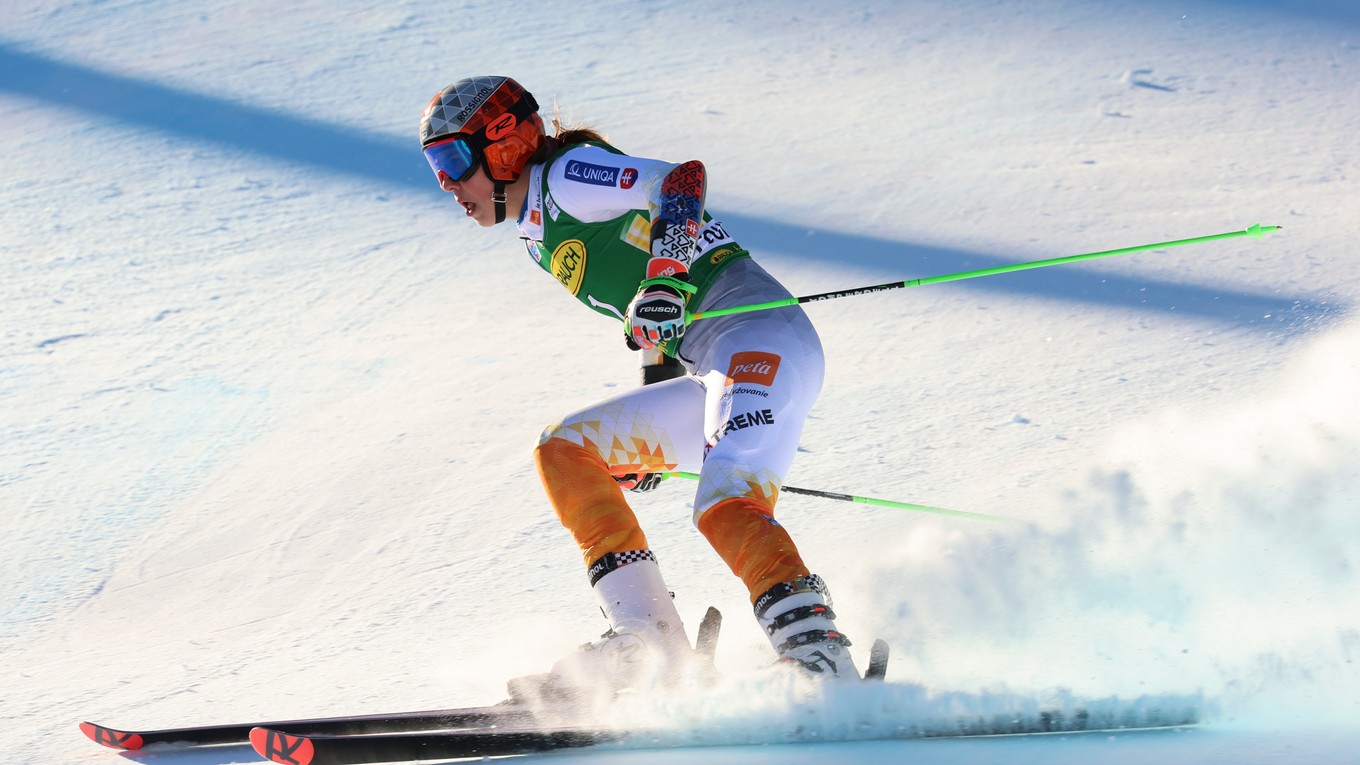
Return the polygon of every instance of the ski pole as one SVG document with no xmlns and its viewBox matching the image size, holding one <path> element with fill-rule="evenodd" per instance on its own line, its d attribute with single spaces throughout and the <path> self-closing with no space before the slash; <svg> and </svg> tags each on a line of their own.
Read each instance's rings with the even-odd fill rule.
<svg viewBox="0 0 1360 765">
<path fill-rule="evenodd" d="M 794 487 L 785 485 L 780 488 L 781 492 L 805 495 L 882 507 L 938 514 L 987 521 L 1009 521 L 1010 519 L 982 514 L 896 501 L 864 497 L 832 492 Z M 697 473 L 682 471 L 670 471 L 661 474 L 666 477 L 676 477 L 697 480 L 701 477 Z"/>
<path fill-rule="evenodd" d="M 1258 223 L 1243 230 L 1076 255 L 1026 262 L 957 273 L 908 280 L 747 305 L 716 309 L 689 314 L 690 321 L 733 314 L 764 310 L 811 302 L 854 296 L 901 288 L 948 282 L 1063 264 L 1117 255 L 1245 236 L 1261 238 L 1267 233 L 1279 230 L 1281 226 L 1262 226 Z"/>
</svg>

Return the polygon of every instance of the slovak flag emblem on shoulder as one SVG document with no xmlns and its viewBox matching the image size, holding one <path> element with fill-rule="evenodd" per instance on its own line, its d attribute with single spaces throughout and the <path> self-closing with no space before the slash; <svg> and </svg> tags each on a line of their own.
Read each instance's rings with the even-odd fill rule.
<svg viewBox="0 0 1360 765">
<path fill-rule="evenodd" d="M 638 175 L 638 170 L 634 168 L 624 168 L 621 172 L 619 178 L 619 186 L 623 189 L 627 190 L 632 188 L 636 182 Z"/>
</svg>

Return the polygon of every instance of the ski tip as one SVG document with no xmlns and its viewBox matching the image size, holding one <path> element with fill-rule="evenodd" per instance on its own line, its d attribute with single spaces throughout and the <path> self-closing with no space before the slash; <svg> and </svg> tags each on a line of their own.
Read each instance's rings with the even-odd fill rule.
<svg viewBox="0 0 1360 765">
<path fill-rule="evenodd" d="M 250 731 L 249 738 L 252 747 L 258 755 L 268 760 L 285 765 L 310 765 L 314 756 L 314 748 L 312 742 L 304 737 L 290 735 L 283 732 L 257 726 Z"/>
<path fill-rule="evenodd" d="M 710 606 L 701 621 L 696 636 L 696 653 L 707 657 L 711 660 L 715 652 L 718 636 L 722 622 L 722 616 L 719 610 Z"/>
<path fill-rule="evenodd" d="M 138 734 L 116 730 L 88 722 L 82 722 L 79 727 L 84 734 L 94 742 L 110 748 L 125 750 L 139 750 L 143 744 L 142 737 Z"/>
<path fill-rule="evenodd" d="M 881 638 L 875 640 L 871 647 L 869 663 L 864 676 L 865 680 L 881 681 L 885 679 L 890 653 L 889 644 Z"/>
</svg>

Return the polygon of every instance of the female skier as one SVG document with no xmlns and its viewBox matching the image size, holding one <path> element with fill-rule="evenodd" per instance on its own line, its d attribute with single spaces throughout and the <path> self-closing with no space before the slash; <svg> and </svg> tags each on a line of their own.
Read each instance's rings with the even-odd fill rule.
<svg viewBox="0 0 1360 765">
<path fill-rule="evenodd" d="M 587 307 L 623 322 L 626 345 L 645 354 L 644 386 L 568 415 L 545 430 L 534 453 L 540 476 L 556 514 L 582 550 L 589 580 L 610 626 L 604 637 L 554 665 L 553 674 L 563 690 L 635 686 L 679 670 L 692 651 L 658 563 L 622 491 L 652 489 L 663 471 L 701 468 L 692 514 L 697 528 L 749 590 L 756 617 L 781 659 L 824 678 L 859 678 L 844 636 L 835 629 L 827 587 L 805 565 L 788 533 L 772 516 L 779 489 L 795 453 L 802 425 L 823 384 L 823 353 L 815 330 L 797 305 L 688 323 L 688 313 L 791 297 L 704 209 L 706 170 L 698 160 L 677 164 L 625 155 L 591 129 L 566 129 L 554 118 L 555 136 L 547 137 L 534 97 L 510 77 L 482 76 L 460 80 L 433 97 L 421 119 L 420 138 L 425 155 L 440 184 L 478 225 L 489 228 L 513 216 L 533 259 Z"/>
</svg>

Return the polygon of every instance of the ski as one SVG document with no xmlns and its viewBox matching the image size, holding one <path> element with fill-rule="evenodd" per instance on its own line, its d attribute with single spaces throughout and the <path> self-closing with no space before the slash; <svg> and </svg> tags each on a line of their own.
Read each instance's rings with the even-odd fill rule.
<svg viewBox="0 0 1360 765">
<path fill-rule="evenodd" d="M 135 750 L 154 744 L 176 744 L 189 747 L 248 743 L 251 730 L 260 727 L 301 734 L 322 735 L 348 735 L 440 729 L 472 728 L 534 723 L 537 719 L 531 711 L 523 707 L 505 704 L 488 706 L 452 709 L 249 723 L 132 731 L 86 722 L 80 724 L 81 731 L 94 742 L 114 749 Z"/>
<path fill-rule="evenodd" d="M 256 753 L 268 760 L 283 765 L 338 765 L 519 755 L 562 749 L 590 746 L 620 739 L 624 733 L 602 729 L 586 728 L 574 729 L 472 730 L 350 736 L 302 736 L 264 728 L 257 728 L 250 733 L 250 742 Z"/>
<path fill-rule="evenodd" d="M 147 730 L 125 730 L 90 722 L 80 722 L 80 730 L 95 743 L 118 750 L 136 750 L 155 744 L 175 745 L 191 747 L 250 743 L 251 730 L 261 728 L 298 735 L 332 736 L 482 728 L 506 728 L 512 726 L 540 726 L 549 720 L 562 724 L 577 719 L 569 698 L 562 697 L 547 705 L 517 703 L 516 682 L 524 679 L 530 686 L 544 676 L 532 676 L 511 681 L 512 700 L 489 706 L 452 709 L 202 726 Z M 709 607 L 698 628 L 696 652 L 709 672 L 715 672 L 712 663 L 722 619 L 719 610 Z"/>
<path fill-rule="evenodd" d="M 257 754 L 278 765 L 346 765 L 520 755 L 616 743 L 637 750 L 660 747 L 681 748 L 698 744 L 677 742 L 674 731 L 652 735 L 644 730 L 631 731 L 600 728 L 558 728 L 495 730 L 490 729 L 402 734 L 347 736 L 303 736 L 262 728 L 251 731 L 251 744 Z M 1184 730 L 1195 726 L 1193 718 L 1177 723 L 1088 728 L 1054 725 L 1050 715 L 1044 723 L 1021 724 L 1014 720 L 1000 725 L 979 725 L 974 721 L 963 720 L 932 730 L 912 725 L 867 736 L 860 740 L 881 740 L 1032 737 L 1050 735 L 1123 735 Z"/>
<path fill-rule="evenodd" d="M 869 663 L 865 671 L 864 680 L 869 681 L 883 681 L 886 675 L 890 652 L 888 643 L 882 639 L 876 639 L 871 647 Z"/>
<path fill-rule="evenodd" d="M 701 621 L 696 634 L 696 653 L 711 665 L 715 655 L 717 642 L 722 622 L 722 616 L 719 610 L 710 606 Z"/>
</svg>

